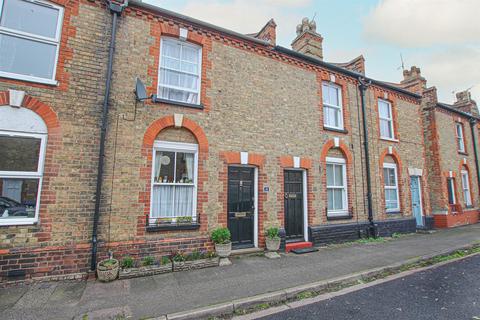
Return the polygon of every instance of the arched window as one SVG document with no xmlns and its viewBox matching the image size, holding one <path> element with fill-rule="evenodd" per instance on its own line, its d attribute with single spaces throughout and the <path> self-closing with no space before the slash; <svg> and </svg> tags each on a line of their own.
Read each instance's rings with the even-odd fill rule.
<svg viewBox="0 0 480 320">
<path fill-rule="evenodd" d="M 152 191 L 151 210 L 149 220 L 149 225 L 153 225 L 187 223 L 196 223 L 197 183 L 198 159 L 198 145 L 194 136 L 187 129 L 179 129 L 169 128 L 162 131 L 154 142 L 152 182 Z"/>
<path fill-rule="evenodd" d="M 348 200 L 346 160 L 341 150 L 337 148 L 333 148 L 329 150 L 326 159 L 326 176 L 327 198 L 327 215 L 331 217 L 338 216 L 348 215 Z"/>
<path fill-rule="evenodd" d="M 398 168 L 397 164 L 394 159 L 390 156 L 386 156 L 384 160 L 383 167 L 384 192 L 385 194 L 385 206 L 386 212 L 398 212 L 400 209 L 399 191 L 398 176 Z"/>
<path fill-rule="evenodd" d="M 38 221 L 38 216 L 40 200 L 40 192 L 42 183 L 47 136 L 47 126 L 38 114 L 26 108 L 15 108 L 8 106 L 0 106 L 0 218 L 0 225 L 8 225 L 31 224 Z"/>
<path fill-rule="evenodd" d="M 470 207 L 472 206 L 472 202 L 470 186 L 469 172 L 467 167 L 466 166 L 462 166 L 461 174 L 462 188 L 464 198 L 464 202 L 466 207 Z"/>
</svg>

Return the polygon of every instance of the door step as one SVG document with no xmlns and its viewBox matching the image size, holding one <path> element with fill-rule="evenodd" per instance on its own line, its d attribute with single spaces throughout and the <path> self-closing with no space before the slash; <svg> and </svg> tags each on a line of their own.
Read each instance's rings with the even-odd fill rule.
<svg viewBox="0 0 480 320">
<path fill-rule="evenodd" d="M 264 250 L 260 248 L 253 247 L 251 248 L 235 249 L 231 251 L 231 256 L 248 255 L 253 254 L 257 254 L 263 252 Z"/>
<path fill-rule="evenodd" d="M 295 242 L 291 243 L 286 243 L 285 250 L 287 253 L 295 249 L 300 249 L 309 248 L 313 247 L 313 246 L 312 242 Z"/>
<path fill-rule="evenodd" d="M 320 251 L 319 250 L 318 248 L 310 247 L 311 248 L 307 248 L 295 249 L 291 250 L 292 253 L 299 254 L 304 254 L 314 252 Z"/>
</svg>

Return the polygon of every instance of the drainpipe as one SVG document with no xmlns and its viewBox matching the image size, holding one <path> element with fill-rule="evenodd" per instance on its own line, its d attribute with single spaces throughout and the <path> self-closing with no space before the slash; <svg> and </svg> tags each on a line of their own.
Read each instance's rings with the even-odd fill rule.
<svg viewBox="0 0 480 320">
<path fill-rule="evenodd" d="M 469 121 L 471 129 L 472 139 L 474 154 L 476 171 L 477 175 L 477 185 L 479 189 L 479 194 L 480 192 L 480 179 L 479 164 L 478 160 L 477 141 L 475 131 L 475 125 L 477 124 L 477 120 L 474 118 L 470 118 Z"/>
<path fill-rule="evenodd" d="M 369 224 L 368 233 L 370 237 L 376 237 L 376 227 L 373 220 L 373 207 L 372 194 L 371 177 L 370 164 L 369 149 L 368 140 L 369 142 L 368 133 L 367 117 L 366 104 L 366 99 L 365 94 L 368 87 L 371 83 L 370 81 L 366 81 L 363 77 L 358 78 L 361 97 L 362 121 L 363 122 L 364 150 L 366 167 L 367 189 L 367 200 L 368 218 Z"/>
<path fill-rule="evenodd" d="M 99 220 L 102 188 L 105 153 L 106 136 L 108 125 L 108 116 L 109 108 L 108 103 L 110 95 L 112 73 L 113 59 L 115 48 L 115 43 L 117 27 L 117 20 L 123 10 L 128 4 L 128 0 L 118 0 L 116 1 L 113 0 L 107 1 L 107 5 L 112 15 L 112 25 L 108 59 L 106 79 L 105 90 L 102 112 L 102 120 L 100 136 L 99 157 L 97 172 L 97 180 L 95 196 L 95 204 L 93 221 L 92 236 L 91 265 L 92 272 L 96 269 L 98 234 L 98 224 Z"/>
</svg>

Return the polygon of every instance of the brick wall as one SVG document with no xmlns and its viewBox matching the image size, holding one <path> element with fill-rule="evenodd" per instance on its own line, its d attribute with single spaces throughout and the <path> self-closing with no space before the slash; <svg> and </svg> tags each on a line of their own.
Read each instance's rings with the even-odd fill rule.
<svg viewBox="0 0 480 320">
<path fill-rule="evenodd" d="M 58 85 L 44 85 L 3 78 L 0 78 L 0 105 L 8 104 L 8 89 L 22 90 L 27 93 L 22 106 L 32 110 L 42 117 L 48 128 L 47 153 L 45 163 L 38 224 L 29 226 L 0 226 L 0 282 L 17 269 L 25 271 L 25 277 L 82 273 L 88 269 L 89 247 L 95 190 L 100 117 L 110 25 L 110 16 L 100 2 L 58 0 L 53 1 L 65 7 L 56 77 Z"/>
</svg>

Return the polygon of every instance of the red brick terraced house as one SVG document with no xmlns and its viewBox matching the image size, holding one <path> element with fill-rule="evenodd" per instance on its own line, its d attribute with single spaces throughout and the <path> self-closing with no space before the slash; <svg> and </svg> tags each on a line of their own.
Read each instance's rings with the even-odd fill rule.
<svg viewBox="0 0 480 320">
<path fill-rule="evenodd" d="M 478 223 L 479 197 L 479 186 L 480 180 L 478 164 L 478 123 L 480 119 L 476 102 L 471 99 L 470 91 L 457 92 L 455 103 L 451 105 L 438 102 L 436 87 L 427 87 L 425 78 L 422 77 L 420 69 L 412 66 L 411 70 L 404 71 L 404 79 L 400 85 L 423 96 L 422 101 L 423 114 L 425 126 L 424 130 L 427 152 L 429 156 L 428 179 L 435 228 L 443 228 L 474 223 Z"/>
<path fill-rule="evenodd" d="M 388 236 L 394 233 L 414 232 L 418 228 L 430 228 L 477 222 L 478 182 L 469 119 L 474 118 L 467 110 L 431 102 L 426 92 L 413 90 L 409 85 L 384 83 L 367 77 L 362 56 L 345 63 L 323 62 L 323 39 L 314 22 L 304 18 L 290 49 L 275 45 L 275 23 L 272 19 L 258 33 L 244 35 L 137 1 L 43 0 L 0 0 L 0 201 L 0 277 L 4 283 L 42 277 L 79 279 L 95 268 L 95 262 L 111 253 L 118 259 L 127 254 L 136 258 L 166 256 L 173 252 L 212 248 L 209 231 L 221 225 L 230 228 L 234 250 L 257 250 L 264 247 L 266 227 L 281 227 L 284 249 L 353 240 L 370 233 Z M 464 154 L 455 153 L 451 167 L 437 161 L 448 158 L 440 144 L 453 134 L 431 138 L 437 130 L 429 114 L 463 124 Z M 456 204 L 463 204 L 461 178 L 466 170 L 471 194 L 469 209 L 461 207 L 464 216 L 472 214 L 468 221 L 456 219 L 460 206 L 449 205 L 445 194 L 449 179 L 454 179 Z M 146 84 L 146 97 L 139 86 L 135 96 L 135 82 Z M 456 221 L 450 222 L 436 216 L 440 212 Z M 443 191 L 435 180 L 441 174 Z"/>
</svg>

